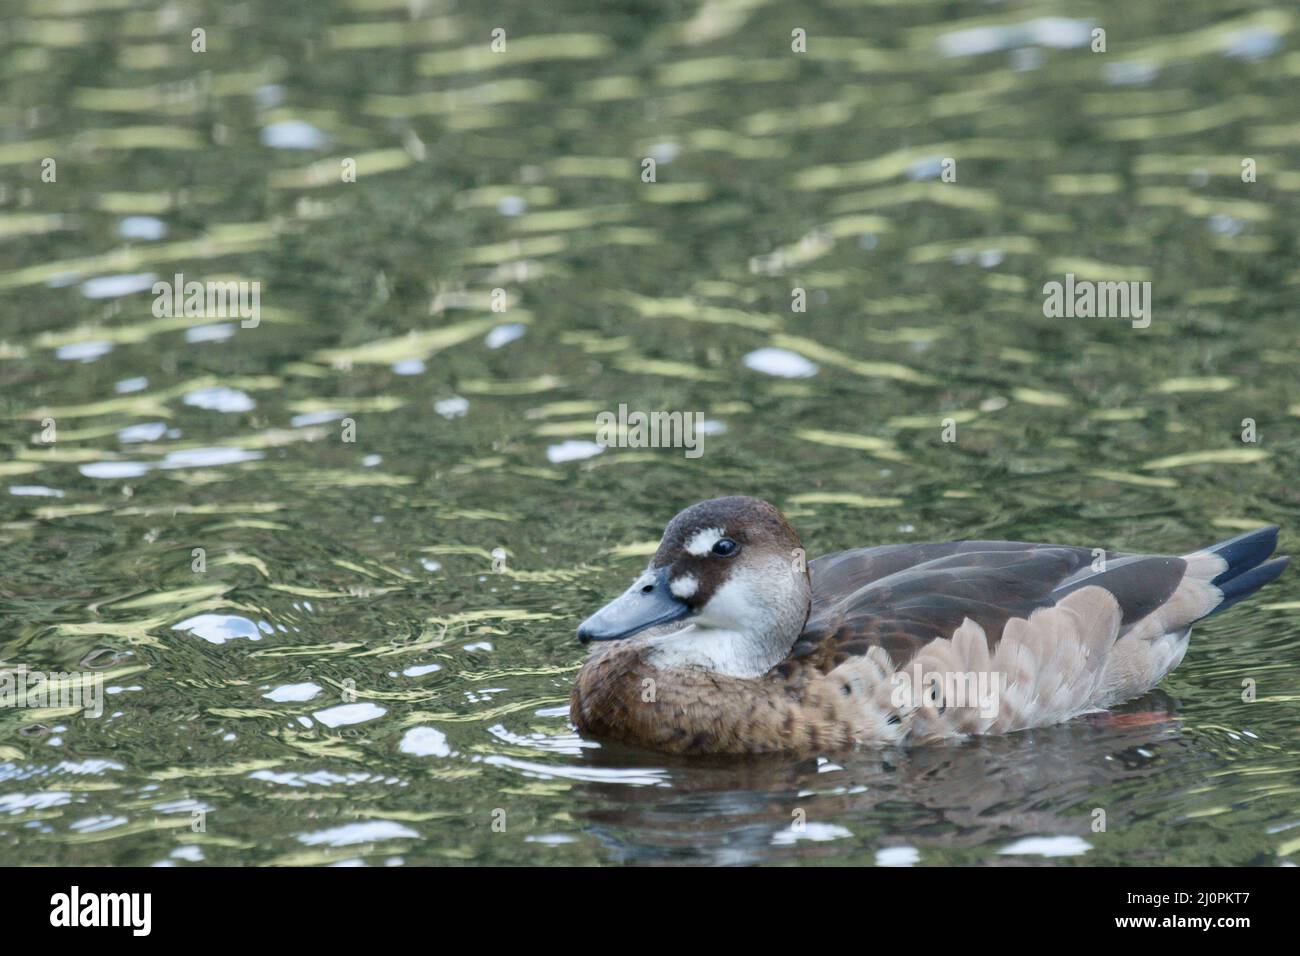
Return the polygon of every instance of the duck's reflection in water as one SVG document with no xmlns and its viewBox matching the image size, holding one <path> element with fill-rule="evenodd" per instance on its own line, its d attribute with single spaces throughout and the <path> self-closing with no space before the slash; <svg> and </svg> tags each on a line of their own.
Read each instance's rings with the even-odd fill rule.
<svg viewBox="0 0 1300 956">
<path fill-rule="evenodd" d="M 668 786 L 632 787 L 595 780 L 579 782 L 576 805 L 598 807 L 580 815 L 585 829 L 606 847 L 611 862 L 642 863 L 750 864 L 822 857 L 862 863 L 925 862 L 927 849 L 944 852 L 934 862 L 1028 862 L 1087 852 L 1099 822 L 1142 811 L 1143 780 L 1153 773 L 1196 775 L 1198 753 L 1181 731 L 1174 700 L 1157 691 L 1119 710 L 1029 732 L 900 750 L 865 750 L 819 757 L 672 758 L 609 744 L 583 753 L 588 766 L 625 768 L 650 765 L 667 769 Z M 997 853 L 1030 838 L 1024 855 Z M 1111 794 L 1103 807 L 1097 800 L 1100 793 Z M 846 843 L 859 849 L 846 855 Z"/>
</svg>

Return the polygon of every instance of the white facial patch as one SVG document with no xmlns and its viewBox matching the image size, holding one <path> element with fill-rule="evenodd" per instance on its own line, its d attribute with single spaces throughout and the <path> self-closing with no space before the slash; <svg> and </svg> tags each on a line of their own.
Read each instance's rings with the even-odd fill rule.
<svg viewBox="0 0 1300 956">
<path fill-rule="evenodd" d="M 685 547 L 686 551 L 693 556 L 701 557 L 710 553 L 714 545 L 726 534 L 725 529 L 719 528 L 698 529 L 686 542 Z"/>
<path fill-rule="evenodd" d="M 670 590 L 673 595 L 680 599 L 687 599 L 693 596 L 698 590 L 698 581 L 693 575 L 686 575 L 673 579 L 670 584 Z"/>
<path fill-rule="evenodd" d="M 697 623 L 704 626 L 751 634 L 763 633 L 770 630 L 776 615 L 773 607 L 774 601 L 781 593 L 781 589 L 774 587 L 770 579 L 772 567 L 761 569 L 734 568 L 725 582 L 715 590 L 707 604 L 698 611 Z"/>
</svg>

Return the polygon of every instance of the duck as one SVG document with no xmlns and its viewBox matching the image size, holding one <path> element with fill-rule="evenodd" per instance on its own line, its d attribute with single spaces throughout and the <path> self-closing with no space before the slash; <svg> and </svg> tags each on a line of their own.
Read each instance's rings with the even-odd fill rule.
<svg viewBox="0 0 1300 956">
<path fill-rule="evenodd" d="M 807 560 L 797 532 L 776 507 L 752 496 L 727 496 L 692 504 L 671 519 L 648 566 L 624 593 L 584 620 L 576 633 L 589 652 L 577 675 L 570 698 L 570 720 L 584 737 L 672 754 L 812 754 L 866 747 L 903 746 L 1030 730 L 1108 709 L 1152 690 L 1184 659 L 1193 625 L 1236 604 L 1279 576 L 1290 559 L 1274 555 L 1279 528 L 1266 526 L 1182 556 L 1123 553 L 1093 547 L 983 540 L 893 544 L 842 551 Z"/>
</svg>

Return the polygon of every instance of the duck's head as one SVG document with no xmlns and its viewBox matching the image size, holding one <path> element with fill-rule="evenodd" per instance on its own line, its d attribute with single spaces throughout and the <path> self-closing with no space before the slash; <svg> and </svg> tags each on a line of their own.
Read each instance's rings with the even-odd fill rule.
<svg viewBox="0 0 1300 956">
<path fill-rule="evenodd" d="M 650 631 L 645 640 L 656 642 L 663 665 L 688 664 L 731 672 L 764 672 L 787 654 L 802 628 L 809 612 L 810 584 L 799 536 L 776 508 L 760 499 L 735 496 L 705 500 L 682 511 L 669 523 L 651 563 L 626 592 L 584 621 L 577 631 L 582 642 L 626 639 Z"/>
</svg>

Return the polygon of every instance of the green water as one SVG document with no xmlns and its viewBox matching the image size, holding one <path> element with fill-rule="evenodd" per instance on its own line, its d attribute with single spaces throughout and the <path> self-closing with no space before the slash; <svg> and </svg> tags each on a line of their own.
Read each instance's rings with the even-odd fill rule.
<svg viewBox="0 0 1300 956">
<path fill-rule="evenodd" d="M 1162 0 L 1151 3 L 728 2 L 484 4 L 374 0 L 172 5 L 103 0 L 9 0 L 0 52 L 0 390 L 7 427 L 0 471 L 0 657 L 9 669 L 103 675 L 103 716 L 68 707 L 0 708 L 0 863 L 991 863 L 1280 865 L 1300 859 L 1300 578 L 1295 574 L 1197 630 L 1185 663 L 1158 691 L 1106 717 L 965 745 L 794 759 L 680 761 L 580 741 L 566 720 L 579 620 L 627 585 L 678 508 L 714 494 L 758 494 L 787 511 L 811 553 L 896 541 L 998 536 L 1177 554 L 1272 521 L 1292 550 L 1300 527 L 1297 224 L 1300 219 L 1300 14 L 1293 5 Z M 699 459 L 673 448 L 593 448 L 598 412 L 631 409 L 700 412 L 710 424 Z M 1152 282 L 1152 320 L 1044 317 L 1042 286 L 1064 277 Z M 260 320 L 154 315 L 152 281 L 260 282 Z M 758 370 L 770 348 L 804 378 Z M 1090 24 L 1105 27 L 1107 52 L 1092 52 Z"/>
</svg>

